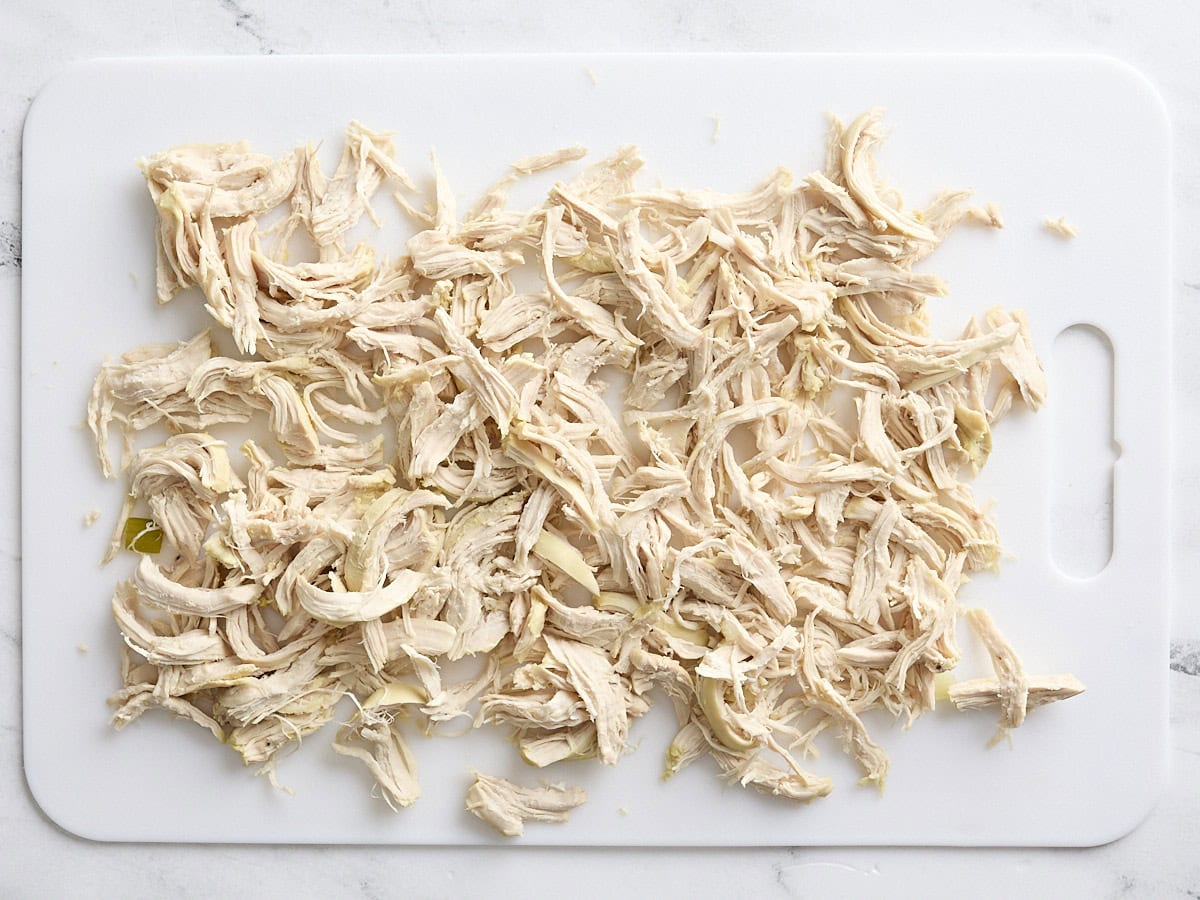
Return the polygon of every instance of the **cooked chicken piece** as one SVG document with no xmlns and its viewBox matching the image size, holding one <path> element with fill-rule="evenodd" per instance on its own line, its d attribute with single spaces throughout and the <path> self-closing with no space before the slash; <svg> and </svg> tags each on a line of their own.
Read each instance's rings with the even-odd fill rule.
<svg viewBox="0 0 1200 900">
<path fill-rule="evenodd" d="M 958 710 L 978 709 L 1002 703 L 1007 691 L 999 678 L 979 678 L 955 683 L 948 688 L 947 695 Z M 1026 704 L 1028 710 L 1053 702 L 1075 696 L 1085 691 L 1084 685 L 1072 675 L 1068 674 L 1042 676 L 1031 676 L 1026 679 L 1027 697 Z"/>
<path fill-rule="evenodd" d="M 139 161 L 139 165 L 160 210 L 170 210 L 177 215 L 193 216 L 202 211 L 214 218 L 236 218 L 271 210 L 290 196 L 294 189 L 298 163 L 295 154 L 290 154 L 277 161 L 268 156 L 251 152 L 245 143 L 225 144 L 187 144 Z"/>
<path fill-rule="evenodd" d="M 190 587 L 176 582 L 167 577 L 151 557 L 143 556 L 134 572 L 132 584 L 140 598 L 153 605 L 171 612 L 202 617 L 213 617 L 228 613 L 257 601 L 262 594 L 261 586 L 252 582 L 217 588 L 203 587 Z"/>
<path fill-rule="evenodd" d="M 151 663 L 158 665 L 173 665 L 224 660 L 229 653 L 221 636 L 202 629 L 191 629 L 178 634 L 160 633 L 161 624 L 147 618 L 138 607 L 138 594 L 131 582 L 121 582 L 113 598 L 113 614 L 128 646 Z"/>
<path fill-rule="evenodd" d="M 830 779 L 796 771 L 790 772 L 773 765 L 760 757 L 738 757 L 717 753 L 716 758 L 729 779 L 745 786 L 750 786 L 761 792 L 805 802 L 828 795 L 834 788 Z"/>
<path fill-rule="evenodd" d="M 996 204 L 989 202 L 983 207 L 972 207 L 967 211 L 967 215 L 972 219 L 981 223 L 997 229 L 1004 227 L 1003 219 L 999 209 Z"/>
<path fill-rule="evenodd" d="M 335 752 L 358 759 L 364 763 L 382 790 L 385 801 L 393 808 L 411 806 L 420 796 L 421 791 L 416 776 L 416 759 L 399 732 L 398 723 L 380 723 L 343 727 L 332 745 Z"/>
<path fill-rule="evenodd" d="M 597 742 L 600 760 L 607 764 L 615 765 L 625 748 L 628 726 L 628 711 L 626 706 L 625 689 L 608 656 L 605 652 L 580 641 L 566 640 L 547 634 L 544 638 L 552 656 L 565 667 L 570 684 L 579 695 L 597 730 Z"/>
<path fill-rule="evenodd" d="M 314 241 L 321 247 L 335 242 L 355 224 L 364 212 L 378 225 L 378 220 L 370 204 L 370 198 L 387 178 L 410 191 L 416 190 L 411 181 L 393 160 L 395 146 L 388 135 L 372 131 L 353 121 L 347 129 L 343 153 L 334 176 L 323 189 L 319 198 L 315 197 L 308 224 Z"/>
<path fill-rule="evenodd" d="M 580 585 L 588 589 L 593 596 L 601 592 L 591 569 L 578 551 L 567 540 L 552 532 L 542 530 L 531 548 L 535 555 L 557 568 Z"/>
<path fill-rule="evenodd" d="M 97 454 L 103 474 L 110 479 L 115 474 L 109 454 L 109 428 L 114 419 L 120 425 L 124 441 L 121 469 L 129 464 L 134 434 L 163 420 L 202 428 L 218 422 L 244 422 L 250 418 L 251 409 L 245 406 L 232 409 L 225 415 L 218 413 L 203 414 L 191 403 L 186 390 L 193 372 L 211 356 L 211 345 L 208 331 L 190 340 L 174 345 L 148 345 L 124 354 L 118 364 L 106 363 L 94 383 L 88 406 L 88 423 L 96 441 Z"/>
<path fill-rule="evenodd" d="M 534 767 L 587 758 L 614 765 L 627 750 L 631 725 L 663 690 L 680 727 L 666 754 L 666 776 L 708 754 L 728 780 L 802 803 L 830 793 L 832 782 L 801 767 L 820 732 L 835 731 L 869 783 L 882 787 L 890 761 L 865 724 L 878 708 L 909 723 L 946 695 L 960 709 L 999 705 L 1003 730 L 1019 726 L 1028 709 L 1083 691 L 1072 675 L 1030 677 L 984 612 L 965 614 L 992 654 L 995 676 L 943 686 L 958 661 L 959 592 L 973 573 L 1000 565 L 996 526 L 966 484 L 996 451 L 1001 418 L 1018 401 L 1034 411 L 1046 400 L 1046 383 L 1026 316 L 995 308 L 950 339 L 933 336 L 930 301 L 948 293 L 938 276 L 913 269 L 964 219 L 1001 226 L 995 207 L 969 208 L 968 191 L 943 191 L 915 212 L 877 178 L 871 150 L 882 134 L 878 111 L 831 129 L 825 170 L 798 180 L 781 167 L 747 193 L 637 188 L 638 151 L 624 146 L 524 210 L 509 208 L 509 190 L 524 176 L 583 157 L 576 146 L 520 160 L 462 214 L 435 158 L 431 196 L 423 198 L 395 161 L 391 137 L 351 123 L 336 172 L 327 180 L 310 145 L 274 160 L 238 144 L 177 147 L 141 163 L 158 212 L 158 300 L 193 286 L 222 336 L 141 348 L 101 367 L 87 409 L 102 473 L 129 483 L 108 556 L 145 545 L 128 533 L 145 506 L 164 544 L 117 584 L 111 608 L 123 641 L 113 724 L 120 729 L 154 706 L 198 723 L 270 778 L 283 750 L 338 719 L 335 751 L 362 760 L 392 808 L 417 801 L 416 755 L 400 731 L 405 720 L 433 735 L 451 718 L 507 728 L 521 757 Z M 506 834 L 520 834 L 525 821 L 561 821 L 585 799 L 579 788 L 528 789 L 480 774 L 468 793 L 468 809 Z M 398 259 L 345 240 L 386 187 L 418 226 Z M 222 425 L 257 426 L 260 438 L 227 451 Z M 447 662 L 477 658 L 475 675 L 447 677 Z M 119 468 L 108 457 L 113 425 L 124 441 Z M 353 697 L 358 712 L 335 713 L 340 699 Z"/>
<path fill-rule="evenodd" d="M 122 515 L 113 536 L 105 561 L 111 560 L 122 549 L 123 531 L 128 516 L 136 500 L 144 499 L 149 507 L 154 521 L 166 540 L 179 554 L 179 571 L 193 568 L 202 562 L 206 532 L 214 520 L 216 507 L 223 496 L 243 485 L 233 472 L 223 443 L 204 433 L 188 433 L 171 437 L 162 445 L 141 451 L 134 456 L 129 465 L 130 488 Z"/>
<path fill-rule="evenodd" d="M 466 809 L 504 835 L 512 837 L 523 835 L 525 822 L 566 822 L 570 811 L 587 801 L 586 792 L 581 788 L 550 785 L 539 788 L 523 788 L 504 779 L 477 773 L 474 782 L 467 792 Z"/>
<path fill-rule="evenodd" d="M 967 621 L 986 647 L 995 669 L 999 703 L 1001 707 L 1001 729 L 1009 729 L 1017 727 L 1023 722 L 1027 707 L 1028 687 L 1023 668 L 1015 652 L 999 631 L 991 617 L 985 610 L 976 608 L 966 611 Z"/>
<path fill-rule="evenodd" d="M 1028 677 L 1014 650 L 998 629 L 986 610 L 977 608 L 966 611 L 967 620 L 988 651 L 996 677 L 969 680 L 951 685 L 947 693 L 957 709 L 974 709 L 999 704 L 1001 712 L 999 737 L 1023 723 L 1028 709 L 1075 696 L 1085 691 L 1083 684 L 1071 674 Z"/>
<path fill-rule="evenodd" d="M 554 167 L 564 163 L 581 159 L 586 155 L 587 149 L 580 145 L 573 145 L 543 154 L 525 157 L 511 164 L 512 169 L 521 174 L 530 174 Z"/>
<path fill-rule="evenodd" d="M 1043 227 L 1047 230 L 1061 237 L 1068 239 L 1078 237 L 1078 231 L 1076 227 L 1065 220 L 1062 216 L 1053 219 L 1048 217 L 1043 219 Z"/>
<path fill-rule="evenodd" d="M 159 303 L 169 302 L 179 290 L 197 284 L 213 285 L 214 267 L 223 268 L 223 256 L 213 220 L 245 219 L 274 208 L 295 192 L 301 157 L 298 151 L 279 160 L 250 152 L 245 143 L 208 145 L 194 144 L 181 146 L 138 162 L 160 215 L 157 237 L 157 292 Z"/>
<path fill-rule="evenodd" d="M 848 192 L 870 218 L 870 226 L 881 233 L 889 229 L 918 241 L 937 242 L 937 236 L 927 227 L 880 198 L 872 169 L 873 161 L 870 156 L 870 148 L 882 138 L 880 123 L 883 113 L 879 110 L 871 110 L 857 117 L 840 137 L 841 171 Z"/>
<path fill-rule="evenodd" d="M 616 244 L 609 243 L 609 253 L 618 266 L 617 271 L 623 283 L 640 305 L 641 316 L 674 347 L 685 350 L 695 347 L 702 337 L 700 331 L 686 319 L 687 298 L 680 290 L 673 264 L 669 261 L 662 281 L 647 268 L 646 253 L 640 233 L 639 211 L 635 209 L 626 216 L 618 226 Z"/>
</svg>

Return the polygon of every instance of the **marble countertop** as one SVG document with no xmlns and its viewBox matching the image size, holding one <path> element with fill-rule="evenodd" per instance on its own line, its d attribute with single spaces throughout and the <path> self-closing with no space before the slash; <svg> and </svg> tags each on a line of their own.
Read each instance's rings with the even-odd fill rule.
<svg viewBox="0 0 1200 900">
<path fill-rule="evenodd" d="M 0 583 L 7 587 L 0 609 L 0 867 L 0 895 L 18 897 L 76 896 L 173 897 L 225 895 L 349 897 L 515 895 L 525 886 L 560 885 L 574 896 L 603 896 L 623 889 L 624 872 L 636 872 L 640 893 L 668 896 L 918 896 L 930 893 L 973 896 L 1200 897 L 1200 671 L 1200 609 L 1193 586 L 1200 582 L 1200 524 L 1183 498 L 1200 486 L 1200 457 L 1184 450 L 1200 445 L 1200 353 L 1200 70 L 1193 39 L 1200 31 L 1200 6 L 1173 0 L 1144 5 L 1088 0 L 1029 0 L 991 5 L 986 12 L 951 0 L 919 3 L 797 4 L 786 2 L 635 3 L 588 4 L 443 0 L 281 4 L 236 0 L 180 4 L 132 0 L 119 4 L 91 4 L 75 0 L 8 0 L 0 8 L 0 417 Z M 1105 53 L 1121 58 L 1148 75 L 1166 100 L 1174 130 L 1175 471 L 1174 598 L 1170 660 L 1170 786 L 1149 818 L 1129 836 L 1106 846 L 1081 850 L 888 848 L 688 850 L 647 849 L 268 847 L 100 844 L 77 839 L 52 824 L 33 803 L 22 774 L 20 713 L 19 350 L 21 132 L 26 111 L 41 86 L 72 61 L 100 56 L 535 51 L 818 50 L 833 51 L 1072 51 Z"/>
</svg>

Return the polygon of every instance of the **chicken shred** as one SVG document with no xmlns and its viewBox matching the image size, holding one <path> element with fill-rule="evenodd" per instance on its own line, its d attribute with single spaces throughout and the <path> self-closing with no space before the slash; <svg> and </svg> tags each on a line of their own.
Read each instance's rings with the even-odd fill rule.
<svg viewBox="0 0 1200 900">
<path fill-rule="evenodd" d="M 1042 224 L 1046 230 L 1068 240 L 1078 236 L 1078 229 L 1072 224 L 1066 221 L 1065 217 L 1060 216 L 1056 218 L 1045 217 Z"/>
<path fill-rule="evenodd" d="M 523 788 L 505 779 L 476 773 L 474 781 L 467 792 L 466 809 L 507 837 L 522 836 L 526 822 L 566 822 L 571 810 L 586 802 L 586 792 L 581 788 L 552 785 L 536 788 Z"/>
<path fill-rule="evenodd" d="M 1010 730 L 1022 724 L 1029 709 L 1083 693 L 1084 687 L 1074 676 L 1067 674 L 1028 677 L 1016 653 L 986 610 L 976 608 L 966 611 L 967 621 L 986 649 L 992 661 L 995 677 L 968 680 L 951 685 L 947 691 L 948 699 L 959 709 L 972 709 L 999 704 L 1001 711 L 998 732 L 994 741 L 1007 735 Z"/>
<path fill-rule="evenodd" d="M 359 712 L 338 730 L 334 750 L 363 762 L 393 808 L 419 799 L 415 756 L 400 730 L 409 719 L 431 734 L 452 718 L 505 728 L 532 766 L 590 757 L 614 765 L 628 750 L 629 730 L 660 688 L 672 703 L 680 728 L 666 753 L 667 776 L 708 755 L 728 780 L 803 802 L 829 794 L 833 782 L 803 767 L 822 731 L 837 733 L 867 780 L 882 787 L 890 760 L 868 730 L 873 711 L 910 721 L 935 705 L 935 680 L 959 663 L 957 594 L 971 574 L 1000 565 L 998 534 L 967 483 L 992 454 L 996 424 L 1017 402 L 1036 411 L 1047 391 L 1026 317 L 996 308 L 949 340 L 932 337 L 929 300 L 947 293 L 937 276 L 912 270 L 964 218 L 1002 226 L 996 207 L 966 208 L 966 191 L 943 192 L 924 210 L 907 210 L 877 174 L 871 151 L 883 134 L 878 110 L 831 128 L 825 169 L 800 180 L 780 168 L 747 194 L 636 188 L 641 159 L 630 145 L 553 186 L 540 206 L 510 210 L 506 193 L 518 178 L 581 158 L 578 146 L 522 159 L 462 216 L 441 170 L 423 207 L 388 135 L 351 124 L 336 172 L 327 180 L 310 146 L 274 159 L 240 144 L 184 145 L 141 161 L 157 217 L 158 300 L 165 304 L 193 286 L 238 355 L 224 356 L 208 331 L 176 344 L 141 347 L 101 366 L 87 409 L 101 471 L 130 485 L 110 556 L 135 505 L 148 506 L 165 537 L 162 554 L 143 557 L 111 603 L 125 643 L 113 722 L 119 729 L 155 706 L 196 722 L 270 776 L 281 751 L 330 723 L 338 700 L 352 695 Z M 985 612 L 964 614 L 990 651 L 996 676 L 955 683 L 948 695 L 958 709 L 1000 706 L 1002 730 L 1018 727 L 1030 709 L 1084 690 L 1073 676 L 1030 677 Z M 510 836 L 530 821 L 561 821 L 586 798 L 579 788 L 529 789 L 479 774 L 467 794 L 468 810 Z M 387 257 L 345 240 L 382 190 L 419 226 L 403 254 Z M 474 655 L 486 659 L 477 677 L 451 683 L 440 663 Z M 224 427 L 256 422 L 265 438 L 226 448 Z M 288 260 L 289 240 L 306 237 L 312 257 Z M 166 438 L 137 450 L 139 435 L 154 427 Z M 276 209 L 286 217 L 270 234 L 261 217 Z M 122 440 L 119 464 L 110 457 L 110 429 Z"/>
</svg>

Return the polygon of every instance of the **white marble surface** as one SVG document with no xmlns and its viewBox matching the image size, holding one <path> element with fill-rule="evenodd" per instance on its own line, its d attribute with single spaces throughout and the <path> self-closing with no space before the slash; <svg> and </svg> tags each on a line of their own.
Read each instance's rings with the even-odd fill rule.
<svg viewBox="0 0 1200 900">
<path fill-rule="evenodd" d="M 5 585 L 0 624 L 0 896 L 309 896 L 348 897 L 510 895 L 552 886 L 583 898 L 627 891 L 632 876 L 640 892 L 668 896 L 873 896 L 968 895 L 1200 897 L 1200 616 L 1193 585 L 1200 582 L 1200 522 L 1191 515 L 1190 491 L 1200 488 L 1200 404 L 1195 399 L 1200 383 L 1200 252 L 1200 58 L 1194 53 L 1200 6 L 1180 0 L 1141 4 L 1079 0 L 1036 0 L 990 5 L 987 12 L 959 2 L 819 4 L 772 2 L 558 4 L 473 2 L 271 3 L 231 0 L 184 3 L 2 0 L 0 11 L 0 584 Z M 26 789 L 21 767 L 18 398 L 21 128 L 30 101 L 44 83 L 69 62 L 94 56 L 433 51 L 689 50 L 969 51 L 1083 51 L 1109 53 L 1135 65 L 1154 81 L 1168 105 L 1175 133 L 1175 336 L 1176 504 L 1171 676 L 1171 785 L 1152 815 L 1130 836 L 1107 846 L 1083 850 L 944 850 L 926 849 L 602 850 L 110 845 L 85 842 L 62 832 L 40 813 Z"/>
</svg>

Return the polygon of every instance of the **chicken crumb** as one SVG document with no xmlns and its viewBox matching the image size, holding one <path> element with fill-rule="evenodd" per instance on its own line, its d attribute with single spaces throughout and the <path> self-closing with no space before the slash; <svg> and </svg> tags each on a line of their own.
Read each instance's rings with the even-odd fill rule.
<svg viewBox="0 0 1200 900">
<path fill-rule="evenodd" d="M 1005 226 L 999 208 L 995 203 L 989 202 L 984 207 L 972 206 L 966 211 L 969 219 L 985 226 L 1000 229 Z"/>
<path fill-rule="evenodd" d="M 86 654 L 89 650 L 88 644 L 81 642 L 76 645 L 77 651 L 82 654 Z"/>
<path fill-rule="evenodd" d="M 623 806 L 618 808 L 618 813 L 623 816 L 629 816 L 629 810 Z"/>
<path fill-rule="evenodd" d="M 101 517 L 101 512 L 97 509 L 92 509 L 85 513 L 83 517 L 83 523 L 84 527 L 90 527 L 96 523 Z"/>
<path fill-rule="evenodd" d="M 721 121 L 719 113 L 711 116 L 713 124 L 711 138 L 711 142 L 714 144 L 718 143 L 720 134 Z"/>
<path fill-rule="evenodd" d="M 599 85 L 599 78 L 596 72 L 590 67 L 584 67 L 584 72 L 590 80 L 593 86 L 594 87 Z"/>
<path fill-rule="evenodd" d="M 1066 221 L 1064 217 L 1061 216 L 1055 219 L 1047 217 L 1043 220 L 1043 227 L 1047 230 L 1061 237 L 1069 239 L 1077 237 L 1078 233 L 1077 228 Z"/>
</svg>

